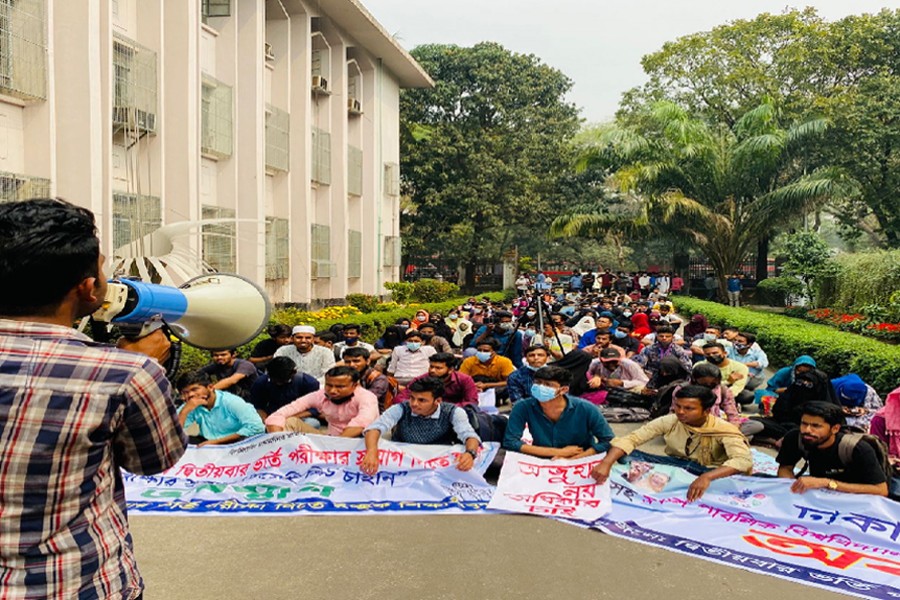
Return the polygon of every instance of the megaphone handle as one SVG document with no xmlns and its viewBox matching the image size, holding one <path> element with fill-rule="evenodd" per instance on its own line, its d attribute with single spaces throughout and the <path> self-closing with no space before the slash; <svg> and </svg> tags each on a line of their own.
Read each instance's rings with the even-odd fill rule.
<svg viewBox="0 0 900 600">
<path fill-rule="evenodd" d="M 169 380 L 173 381 L 179 370 L 183 350 L 181 341 L 173 338 L 167 327 L 165 327 L 165 332 L 169 337 L 171 341 L 170 353 L 168 359 L 163 366 L 166 370 L 166 375 Z"/>
</svg>

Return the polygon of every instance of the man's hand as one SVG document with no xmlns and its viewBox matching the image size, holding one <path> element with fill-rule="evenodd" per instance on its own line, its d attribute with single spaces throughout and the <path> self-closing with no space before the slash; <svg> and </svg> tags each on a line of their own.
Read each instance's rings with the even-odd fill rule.
<svg viewBox="0 0 900 600">
<path fill-rule="evenodd" d="M 285 428 L 281 426 L 271 425 L 266 425 L 266 430 L 268 433 L 272 433 L 281 432 L 285 431 Z"/>
<path fill-rule="evenodd" d="M 693 502 L 701 498 L 711 483 L 710 479 L 704 475 L 699 475 L 689 487 L 687 493 L 687 498 L 688 502 Z"/>
<path fill-rule="evenodd" d="M 606 380 L 607 385 L 613 387 L 623 387 L 624 385 L 624 381 L 620 379 L 616 379 L 608 378 Z"/>
<path fill-rule="evenodd" d="M 658 390 L 653 389 L 649 388 L 643 388 L 640 392 L 641 395 L 648 396 L 653 396 L 657 395 L 658 391 Z"/>
<path fill-rule="evenodd" d="M 728 384 L 732 384 L 739 380 L 744 378 L 744 376 L 740 373 L 735 371 L 730 374 L 728 378 Z"/>
<path fill-rule="evenodd" d="M 458 455 L 456 463 L 456 468 L 460 471 L 467 471 L 471 469 L 474 465 L 474 458 L 467 452 L 463 452 Z"/>
<path fill-rule="evenodd" d="M 485 388 L 485 383 L 481 382 L 475 382 L 475 387 L 481 392 L 485 391 L 486 387 Z"/>
<path fill-rule="evenodd" d="M 827 488 L 829 483 L 832 480 L 825 478 L 808 477 L 801 477 L 795 480 L 791 487 L 791 491 L 795 493 L 803 493 L 809 490 Z"/>
<path fill-rule="evenodd" d="M 612 464 L 604 460 L 603 460 L 592 469 L 590 476 L 596 480 L 598 484 L 602 484 L 606 482 L 610 474 Z"/>
<path fill-rule="evenodd" d="M 571 445 L 557 450 L 556 454 L 553 458 L 571 458 L 585 451 L 584 449 L 578 446 Z"/>
<path fill-rule="evenodd" d="M 379 465 L 378 452 L 376 448 L 374 451 L 367 451 L 363 460 L 360 466 L 360 470 L 369 475 L 373 475 L 378 471 Z"/>
<path fill-rule="evenodd" d="M 171 343 L 162 329 L 159 329 L 146 336 L 135 340 L 130 340 L 124 337 L 119 338 L 117 345 L 118 348 L 147 355 L 161 364 L 165 363 L 168 359 L 170 354 Z"/>
<path fill-rule="evenodd" d="M 602 384 L 602 378 L 599 376 L 594 376 L 594 377 L 590 379 L 588 383 L 589 387 L 593 388 L 594 389 L 599 388 Z"/>
</svg>

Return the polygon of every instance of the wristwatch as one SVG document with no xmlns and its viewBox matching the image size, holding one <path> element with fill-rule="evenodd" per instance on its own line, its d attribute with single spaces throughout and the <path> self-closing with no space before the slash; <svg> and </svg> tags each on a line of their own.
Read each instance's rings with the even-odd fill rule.
<svg viewBox="0 0 900 600">
<path fill-rule="evenodd" d="M 828 489 L 834 491 L 838 490 L 838 483 L 834 480 L 829 480 L 828 484 L 827 485 Z"/>
<path fill-rule="evenodd" d="M 478 454 L 477 451 L 469 449 L 466 449 L 465 452 L 466 453 L 470 455 L 473 459 L 477 459 Z"/>
</svg>

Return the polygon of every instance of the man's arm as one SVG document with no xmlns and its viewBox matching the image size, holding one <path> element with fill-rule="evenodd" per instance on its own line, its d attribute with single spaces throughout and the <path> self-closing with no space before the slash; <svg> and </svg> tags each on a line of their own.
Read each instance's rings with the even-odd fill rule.
<svg viewBox="0 0 900 600">
<path fill-rule="evenodd" d="M 219 380 L 213 384 L 213 388 L 217 390 L 226 390 L 231 387 L 235 385 L 243 379 L 248 376 L 245 374 L 236 372 L 232 375 L 228 377 Z"/>
<path fill-rule="evenodd" d="M 887 497 L 889 489 L 886 481 L 879 484 L 860 484 L 848 483 L 834 480 L 834 482 L 837 486 L 835 490 L 843 493 L 862 494 L 866 494 Z M 829 487 L 829 485 L 833 480 L 827 478 L 806 477 L 797 478 L 791 487 L 791 491 L 795 493 L 803 493 L 812 489 L 824 489 Z"/>
<path fill-rule="evenodd" d="M 379 418 L 377 399 L 372 393 L 358 387 L 356 394 L 360 394 L 358 413 L 348 422 L 340 436 L 353 438 L 361 436 L 364 430 L 372 424 Z"/>
<path fill-rule="evenodd" d="M 339 437 L 350 438 L 355 438 L 359 437 L 363 434 L 364 428 L 361 426 L 349 426 L 345 427 Z"/>
<path fill-rule="evenodd" d="M 236 433 L 212 440 L 208 440 L 199 444 L 200 447 L 210 445 L 222 445 L 231 443 L 239 441 L 248 437 Z"/>
<path fill-rule="evenodd" d="M 734 468 L 724 465 L 702 474 L 695 479 L 689 487 L 687 493 L 687 498 L 688 502 L 693 502 L 701 498 L 709 486 L 712 481 L 718 479 L 730 476 L 741 472 Z"/>
<path fill-rule="evenodd" d="M 271 432 L 277 432 L 284 431 L 285 422 L 287 418 L 295 416 L 311 408 L 319 408 L 319 403 L 314 401 L 314 395 L 317 392 L 312 392 L 295 400 L 279 409 L 270 415 L 265 421 L 266 431 Z"/>
<path fill-rule="evenodd" d="M 219 400 L 226 403 L 226 407 L 235 417 L 240 423 L 240 428 L 234 433 L 242 438 L 259 434 L 265 432 L 265 425 L 254 407 L 249 403 L 238 397 L 223 394 L 224 397 Z"/>
<path fill-rule="evenodd" d="M 474 381 L 470 376 L 463 374 L 457 374 L 459 383 L 463 390 L 464 402 L 477 404 L 479 391 Z"/>
<path fill-rule="evenodd" d="M 381 436 L 381 430 L 374 428 L 369 428 L 364 432 L 365 449 L 365 455 L 359 469 L 370 475 L 375 474 L 378 470 L 379 465 L 378 452 L 378 442 Z"/>
</svg>

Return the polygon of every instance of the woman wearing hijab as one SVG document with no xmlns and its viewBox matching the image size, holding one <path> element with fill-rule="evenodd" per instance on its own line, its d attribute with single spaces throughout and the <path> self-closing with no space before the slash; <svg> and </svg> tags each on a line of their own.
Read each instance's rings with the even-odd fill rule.
<svg viewBox="0 0 900 600">
<path fill-rule="evenodd" d="M 840 406 L 835 396 L 833 388 L 829 379 L 825 373 L 806 364 L 800 365 L 805 368 L 795 369 L 793 381 L 779 396 L 773 405 L 771 418 L 763 417 L 751 417 L 751 422 L 756 425 L 748 424 L 747 430 L 743 432 L 747 435 L 757 435 L 769 442 L 781 440 L 787 432 L 798 427 L 803 408 L 808 402 L 817 401 L 826 402 Z"/>
<path fill-rule="evenodd" d="M 895 474 L 900 464 L 900 386 L 887 395 L 884 407 L 877 411 L 873 417 L 870 426 L 870 433 L 884 441 L 888 446 L 890 460 L 895 467 Z"/>
<path fill-rule="evenodd" d="M 430 318 L 428 311 L 421 309 L 416 311 L 416 313 L 410 324 L 410 329 L 418 329 L 419 325 L 429 322 Z"/>
<path fill-rule="evenodd" d="M 836 396 L 843 408 L 847 428 L 865 433 L 869 431 L 871 421 L 875 413 L 884 406 L 875 389 L 868 385 L 854 372 L 831 381 Z"/>
<path fill-rule="evenodd" d="M 463 347 L 466 336 L 470 335 L 473 331 L 471 322 L 464 317 L 460 310 L 456 309 L 451 309 L 448 313 L 448 315 L 444 321 L 452 333 L 452 336 L 446 338 L 454 348 L 459 348 Z"/>
<path fill-rule="evenodd" d="M 594 318 L 590 316 L 584 316 L 578 321 L 576 325 L 571 328 L 572 331 L 577 334 L 579 338 L 589 331 L 593 330 L 596 326 Z"/>
<path fill-rule="evenodd" d="M 653 329 L 650 326 L 649 321 L 649 317 L 646 313 L 638 312 L 631 317 L 631 321 L 633 326 L 632 336 L 640 340 L 650 333 L 653 333 Z"/>
<path fill-rule="evenodd" d="M 689 323 L 684 326 L 683 331 L 684 339 L 690 342 L 694 340 L 698 335 L 702 335 L 709 326 L 707 318 L 701 314 L 694 314 Z"/>
</svg>

